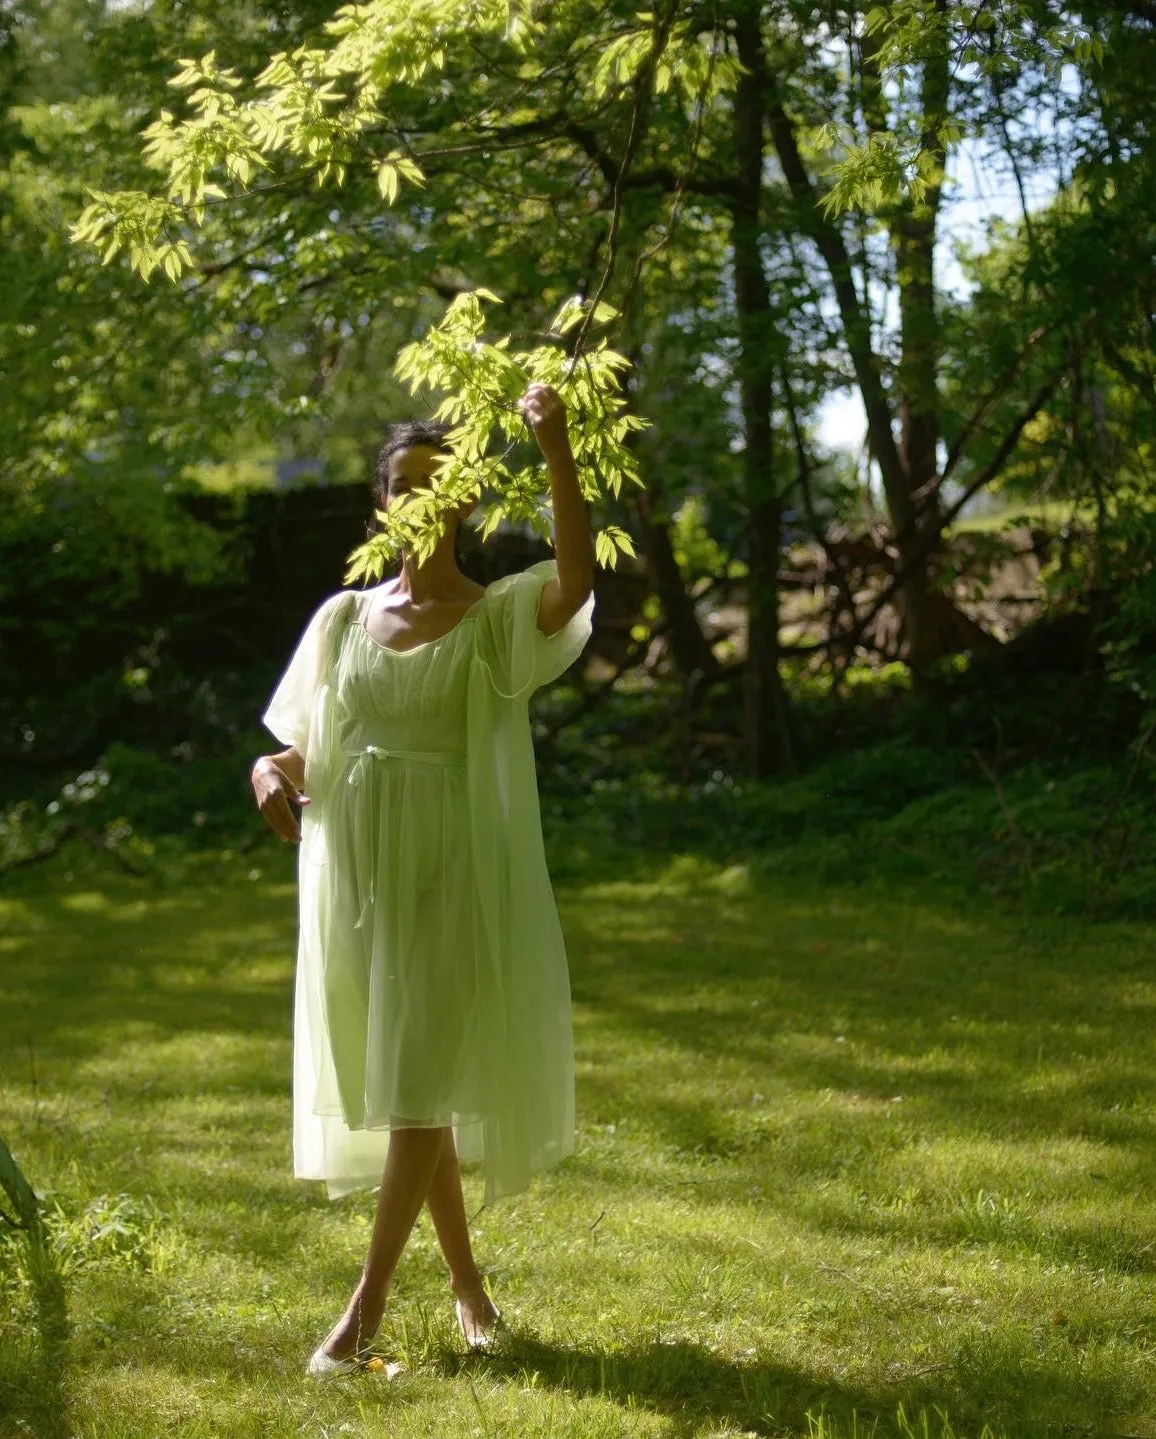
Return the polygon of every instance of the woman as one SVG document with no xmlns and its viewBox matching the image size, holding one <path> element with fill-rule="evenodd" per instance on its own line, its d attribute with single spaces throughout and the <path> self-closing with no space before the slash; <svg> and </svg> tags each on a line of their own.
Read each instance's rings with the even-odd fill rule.
<svg viewBox="0 0 1156 1439">
<path fill-rule="evenodd" d="M 548 385 L 531 385 L 519 402 L 547 463 L 553 504 L 556 558 L 482 588 L 459 571 L 454 536 L 469 507 L 453 513 L 433 554 L 419 566 L 407 551 L 398 577 L 366 592 L 333 595 L 312 617 L 263 719 L 287 749 L 257 760 L 251 778 L 260 811 L 279 837 L 298 842 L 300 919 L 294 1027 L 294 1158 L 297 1177 L 324 1180 L 330 1197 L 381 1183 L 364 1272 L 343 1315 L 308 1363 L 312 1374 L 352 1369 L 379 1326 L 396 1265 L 424 1202 L 449 1268 L 458 1322 L 467 1345 L 487 1348 L 499 1319 L 470 1251 L 458 1159 L 483 1162 L 486 1200 L 524 1190 L 532 1175 L 573 1150 L 573 1067 L 566 958 L 543 852 L 527 704 L 531 692 L 577 659 L 591 631 L 594 553 L 561 399 Z M 382 507 L 431 482 L 445 446 L 440 428 L 396 426 L 377 464 Z"/>
</svg>

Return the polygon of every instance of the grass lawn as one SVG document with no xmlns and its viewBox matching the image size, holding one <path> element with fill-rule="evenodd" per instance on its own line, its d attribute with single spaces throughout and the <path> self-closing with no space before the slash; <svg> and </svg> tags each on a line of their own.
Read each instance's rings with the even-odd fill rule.
<svg viewBox="0 0 1156 1439">
<path fill-rule="evenodd" d="M 1051 531 L 1057 531 L 1067 525 L 1094 526 L 1096 518 L 1095 503 L 1075 502 L 1070 500 L 1036 501 L 1023 500 L 983 513 L 957 517 L 950 528 L 957 533 L 997 532 L 1011 525 L 1035 525 Z"/>
<path fill-rule="evenodd" d="M 133 880 L 78 852 L 6 878 L 0 892 L 0 1132 L 37 1188 L 55 1202 L 71 1329 L 64 1345 L 40 1344 L 17 1240 L 0 1237 L 0 1434 L 138 1439 L 148 1436 L 638 1436 L 892 1436 L 1156 1435 L 1156 1051 L 1156 969 L 1150 928 L 1035 919 L 949 902 L 932 889 L 830 888 L 690 857 L 595 870 L 566 865 L 557 887 L 571 961 L 578 1061 L 579 1149 L 528 1193 L 477 1214 L 475 1249 L 512 1330 L 499 1354 L 465 1357 L 430 1224 L 423 1217 L 400 1268 L 380 1346 L 409 1365 L 400 1381 L 365 1374 L 319 1385 L 302 1377 L 302 1363 L 345 1304 L 367 1242 L 371 1195 L 331 1203 L 290 1176 L 289 1087 L 294 885 L 290 853 L 270 845 L 245 858 L 184 860 L 160 879 Z M 468 1174 L 467 1206 L 480 1207 L 480 1179 Z"/>
</svg>

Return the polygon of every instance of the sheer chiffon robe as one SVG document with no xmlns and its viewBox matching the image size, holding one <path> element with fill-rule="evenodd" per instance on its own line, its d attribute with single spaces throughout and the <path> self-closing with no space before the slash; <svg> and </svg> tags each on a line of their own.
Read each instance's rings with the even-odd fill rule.
<svg viewBox="0 0 1156 1439">
<path fill-rule="evenodd" d="M 552 560 L 493 583 L 447 635 L 401 652 L 377 644 L 363 624 L 374 593 L 342 593 L 325 602 L 310 621 L 263 719 L 275 736 L 307 758 L 299 870 L 299 926 L 294 1019 L 294 1166 L 297 1177 L 323 1180 L 331 1197 L 378 1183 L 392 1127 L 452 1125 L 459 1158 L 484 1163 L 486 1200 L 525 1189 L 533 1174 L 573 1151 L 573 1071 L 569 987 L 564 946 L 544 856 L 528 711 L 530 693 L 574 662 L 590 636 L 593 598 L 553 637 L 536 629 L 541 586 L 557 572 Z"/>
</svg>

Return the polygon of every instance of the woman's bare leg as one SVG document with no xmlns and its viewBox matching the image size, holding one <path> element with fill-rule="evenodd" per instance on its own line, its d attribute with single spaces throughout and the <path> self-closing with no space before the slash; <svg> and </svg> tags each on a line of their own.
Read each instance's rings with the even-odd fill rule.
<svg viewBox="0 0 1156 1439">
<path fill-rule="evenodd" d="M 379 1326 L 396 1266 L 426 1197 L 442 1151 L 447 1130 L 439 1128 L 405 1128 L 391 1132 L 368 1254 L 360 1281 L 345 1313 L 323 1343 L 324 1352 L 334 1358 L 345 1358 L 357 1352 L 373 1337 Z"/>
<path fill-rule="evenodd" d="M 462 1306 L 464 1323 L 470 1331 L 484 1331 L 492 1327 L 497 1312 L 486 1293 L 471 1250 L 458 1162 L 451 1129 L 442 1130 L 445 1137 L 426 1198 L 439 1243 L 450 1271 L 450 1286 Z"/>
</svg>

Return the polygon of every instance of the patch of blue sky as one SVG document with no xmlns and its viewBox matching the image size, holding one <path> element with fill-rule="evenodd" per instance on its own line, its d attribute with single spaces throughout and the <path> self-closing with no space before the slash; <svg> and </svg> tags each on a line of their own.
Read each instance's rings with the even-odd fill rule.
<svg viewBox="0 0 1156 1439">
<path fill-rule="evenodd" d="M 1013 226 L 1020 222 L 1025 208 L 1030 212 L 1046 206 L 1070 177 L 1067 172 L 1077 148 L 1070 123 L 1056 118 L 1062 101 L 1076 96 L 1080 80 L 1074 67 L 1066 66 L 1048 104 L 1029 107 L 1008 118 L 1008 136 L 1019 150 L 1028 141 L 1038 141 L 1042 157 L 1033 166 L 1021 163 L 1018 175 L 1003 147 L 992 139 L 965 138 L 951 154 L 940 213 L 935 261 L 937 283 L 943 293 L 963 300 L 971 290 L 964 263 L 966 254 L 979 254 L 990 244 L 993 225 L 1001 221 Z M 818 410 L 813 428 L 821 449 L 862 452 L 866 433 L 866 420 L 859 391 L 849 389 L 832 393 Z M 895 292 L 875 285 L 870 296 L 878 331 L 894 333 L 898 319 Z"/>
</svg>

